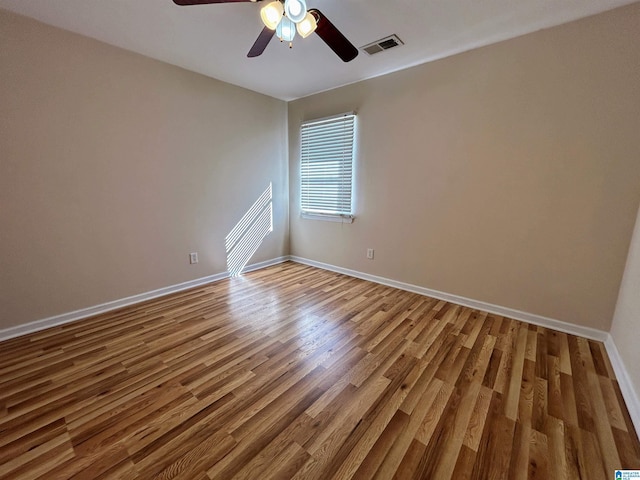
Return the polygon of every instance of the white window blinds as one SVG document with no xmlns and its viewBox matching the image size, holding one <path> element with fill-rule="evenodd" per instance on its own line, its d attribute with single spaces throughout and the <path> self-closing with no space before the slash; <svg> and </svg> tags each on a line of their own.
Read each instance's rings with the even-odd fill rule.
<svg viewBox="0 0 640 480">
<path fill-rule="evenodd" d="M 301 127 L 301 207 L 302 213 L 320 215 L 352 217 L 353 152 L 354 148 L 355 114 L 349 113 L 337 116 L 303 123 Z"/>
</svg>

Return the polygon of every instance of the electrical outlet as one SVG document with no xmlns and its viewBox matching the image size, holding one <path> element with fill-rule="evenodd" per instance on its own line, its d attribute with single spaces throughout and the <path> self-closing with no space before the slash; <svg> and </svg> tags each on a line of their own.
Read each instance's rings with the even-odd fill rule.
<svg viewBox="0 0 640 480">
<path fill-rule="evenodd" d="M 192 252 L 194 253 L 190 253 L 189 256 L 190 264 L 197 264 L 198 262 L 198 253 L 196 252 Z"/>
<path fill-rule="evenodd" d="M 374 258 L 374 249 L 372 248 L 368 248 L 367 251 L 367 259 L 373 260 Z"/>
</svg>

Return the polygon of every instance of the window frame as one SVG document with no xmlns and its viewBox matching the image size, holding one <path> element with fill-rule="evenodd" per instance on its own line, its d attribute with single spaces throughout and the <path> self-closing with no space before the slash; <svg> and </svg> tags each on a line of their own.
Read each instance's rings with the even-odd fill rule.
<svg viewBox="0 0 640 480">
<path fill-rule="evenodd" d="M 299 162 L 300 185 L 299 192 L 300 196 L 299 205 L 302 218 L 322 220 L 345 223 L 352 223 L 355 217 L 354 212 L 354 185 L 357 115 L 356 111 L 350 111 L 326 117 L 303 121 L 300 127 L 300 145 Z M 333 155 L 333 163 L 339 162 L 339 166 L 330 167 L 326 172 L 327 175 L 340 175 L 335 186 L 337 193 L 328 195 L 338 208 L 331 210 L 313 209 L 313 199 L 309 199 L 309 178 L 308 169 L 311 162 L 308 151 L 310 143 L 312 147 L 323 148 L 327 146 L 325 139 L 320 146 L 317 136 L 315 146 L 313 138 L 306 137 L 305 130 L 314 126 L 318 127 L 316 131 L 306 130 L 313 135 L 326 134 L 332 132 L 322 131 L 329 123 L 329 128 L 333 125 L 340 127 L 341 123 L 350 129 L 350 136 L 345 140 L 345 132 L 335 132 L 335 138 L 330 138 L 332 142 L 328 147 L 342 149 L 342 155 Z M 342 207 L 346 205 L 345 196 L 348 201 L 348 211 L 344 211 Z M 348 192 L 345 191 L 344 182 L 348 183 Z M 341 171 L 348 165 L 347 171 Z"/>
</svg>

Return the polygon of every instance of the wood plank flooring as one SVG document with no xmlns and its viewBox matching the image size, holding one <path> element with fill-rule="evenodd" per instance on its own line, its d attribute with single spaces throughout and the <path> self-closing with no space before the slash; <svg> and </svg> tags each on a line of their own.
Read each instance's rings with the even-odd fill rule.
<svg viewBox="0 0 640 480">
<path fill-rule="evenodd" d="M 0 343 L 0 478 L 93 479 L 350 479 L 610 479 L 617 468 L 640 468 L 640 446 L 603 345 L 597 342 L 291 262 Z"/>
</svg>

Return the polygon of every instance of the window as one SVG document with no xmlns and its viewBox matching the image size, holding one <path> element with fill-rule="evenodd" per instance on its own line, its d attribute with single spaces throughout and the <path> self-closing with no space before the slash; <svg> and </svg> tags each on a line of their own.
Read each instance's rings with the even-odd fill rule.
<svg viewBox="0 0 640 480">
<path fill-rule="evenodd" d="M 344 114 L 303 123 L 301 129 L 301 208 L 303 216 L 308 217 L 351 222 L 353 218 L 352 198 L 355 113 Z"/>
</svg>

